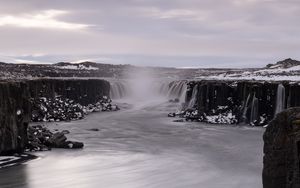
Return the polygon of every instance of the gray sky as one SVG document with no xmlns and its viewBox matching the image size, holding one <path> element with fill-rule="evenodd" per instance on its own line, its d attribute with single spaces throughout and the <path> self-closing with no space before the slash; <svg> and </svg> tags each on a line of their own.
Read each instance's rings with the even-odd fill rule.
<svg viewBox="0 0 300 188">
<path fill-rule="evenodd" d="M 0 61 L 11 62 L 47 62 L 91 60 L 102 63 L 129 64 L 156 66 L 196 67 L 260 67 L 290 57 L 300 60 L 300 0 L 294 0 L 53 0 L 49 1 L 43 0 L 0 0 Z"/>
</svg>

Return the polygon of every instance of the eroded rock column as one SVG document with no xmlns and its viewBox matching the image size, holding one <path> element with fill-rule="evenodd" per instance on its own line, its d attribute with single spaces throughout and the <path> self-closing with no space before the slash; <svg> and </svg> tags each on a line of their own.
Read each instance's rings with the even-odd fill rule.
<svg viewBox="0 0 300 188">
<path fill-rule="evenodd" d="M 28 88 L 26 84 L 22 82 L 12 82 L 0 81 L 0 154 L 12 154 L 16 152 L 22 152 L 25 146 L 27 139 L 27 127 L 29 123 L 30 119 L 30 114 L 29 93 Z"/>
<path fill-rule="evenodd" d="M 275 119 L 271 121 L 264 134 L 264 157 L 263 180 L 263 188 L 299 188 L 300 186 L 300 144 L 300 108 L 292 108 L 278 114 Z"/>
</svg>

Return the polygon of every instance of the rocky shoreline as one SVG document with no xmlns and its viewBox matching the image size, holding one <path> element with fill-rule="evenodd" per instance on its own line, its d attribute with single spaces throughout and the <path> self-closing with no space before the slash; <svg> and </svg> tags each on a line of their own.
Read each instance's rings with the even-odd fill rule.
<svg viewBox="0 0 300 188">
<path fill-rule="evenodd" d="M 18 165 L 31 160 L 37 159 L 38 158 L 34 155 L 26 153 L 23 153 L 19 154 L 17 153 L 12 155 L 6 156 L 0 156 L 0 169 L 9 167 Z"/>
</svg>

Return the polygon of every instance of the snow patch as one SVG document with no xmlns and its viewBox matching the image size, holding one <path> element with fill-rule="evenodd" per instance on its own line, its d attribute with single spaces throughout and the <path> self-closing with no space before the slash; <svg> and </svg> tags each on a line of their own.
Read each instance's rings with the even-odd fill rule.
<svg viewBox="0 0 300 188">
<path fill-rule="evenodd" d="M 91 66 L 86 66 L 79 64 L 77 65 L 70 65 L 60 66 L 56 66 L 56 68 L 61 69 L 77 70 L 97 70 L 100 68 Z"/>
</svg>

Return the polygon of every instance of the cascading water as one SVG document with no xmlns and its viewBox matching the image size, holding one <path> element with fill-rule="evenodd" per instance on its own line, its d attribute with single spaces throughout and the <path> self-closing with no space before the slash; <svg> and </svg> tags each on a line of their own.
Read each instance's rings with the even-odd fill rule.
<svg viewBox="0 0 300 188">
<path fill-rule="evenodd" d="M 276 104 L 275 115 L 279 113 L 285 109 L 285 87 L 281 84 L 279 84 L 277 88 L 277 93 Z"/>
<path fill-rule="evenodd" d="M 110 98 L 115 99 L 120 99 L 126 96 L 128 92 L 127 91 L 125 84 L 122 82 L 116 81 L 118 82 L 112 82 L 110 83 L 111 87 L 110 92 Z"/>
<path fill-rule="evenodd" d="M 184 83 L 183 88 L 181 92 L 180 97 L 179 99 L 181 103 L 185 103 L 187 91 L 187 85 L 185 84 Z"/>
<path fill-rule="evenodd" d="M 250 123 L 251 124 L 258 120 L 258 97 L 257 99 L 255 93 L 252 100 L 251 108 Z"/>
<path fill-rule="evenodd" d="M 243 116 L 242 116 L 244 120 L 247 120 L 247 114 L 248 106 L 251 95 L 249 92 L 245 105 L 244 106 L 243 112 Z"/>
<path fill-rule="evenodd" d="M 197 84 L 193 87 L 192 96 L 187 106 L 187 109 L 192 109 L 195 105 L 197 101 L 198 89 L 198 85 Z"/>
<path fill-rule="evenodd" d="M 169 84 L 170 86 L 170 83 L 168 82 L 163 82 L 160 87 L 159 90 L 159 94 L 162 95 L 166 95 L 168 92 L 170 88 Z"/>
<path fill-rule="evenodd" d="M 181 103 L 182 102 L 185 102 L 185 98 L 187 90 L 187 88 L 186 81 L 174 81 L 169 84 L 169 89 L 167 93 L 167 97 L 170 99 L 179 99 Z"/>
</svg>

